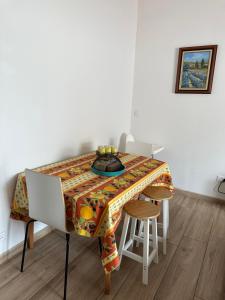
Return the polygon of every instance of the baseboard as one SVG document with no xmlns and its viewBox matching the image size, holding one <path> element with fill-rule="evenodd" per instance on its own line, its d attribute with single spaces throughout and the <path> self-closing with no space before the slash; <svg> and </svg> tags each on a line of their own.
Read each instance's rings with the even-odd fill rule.
<svg viewBox="0 0 225 300">
<path fill-rule="evenodd" d="M 200 199 L 208 201 L 216 202 L 218 203 L 225 204 L 225 198 L 224 200 L 220 198 L 218 198 L 211 196 L 204 195 L 193 192 L 188 191 L 177 188 L 175 188 L 175 192 L 179 194 L 185 195 L 191 197 Z"/>
<path fill-rule="evenodd" d="M 23 247 L 23 240 L 22 242 L 13 247 L 5 252 L 1 254 L 0 255 L 0 265 L 2 264 L 22 251 Z M 49 226 L 48 226 L 35 233 L 34 236 L 34 241 L 36 241 L 40 239 L 49 234 L 52 230 L 53 229 Z"/>
</svg>

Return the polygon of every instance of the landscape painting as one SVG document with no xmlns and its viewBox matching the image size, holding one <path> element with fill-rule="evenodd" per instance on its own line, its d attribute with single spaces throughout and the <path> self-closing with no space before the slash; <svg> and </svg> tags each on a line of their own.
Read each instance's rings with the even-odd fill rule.
<svg viewBox="0 0 225 300">
<path fill-rule="evenodd" d="M 217 45 L 212 45 L 210 46 L 191 47 L 185 48 L 180 48 L 177 75 L 176 89 L 176 93 L 211 93 L 213 75 L 215 64 Z"/>
</svg>

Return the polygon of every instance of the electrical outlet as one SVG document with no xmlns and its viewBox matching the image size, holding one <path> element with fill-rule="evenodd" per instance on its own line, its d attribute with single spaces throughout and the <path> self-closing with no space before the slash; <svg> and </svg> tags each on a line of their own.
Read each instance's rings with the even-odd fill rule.
<svg viewBox="0 0 225 300">
<path fill-rule="evenodd" d="M 0 240 L 3 239 L 5 239 L 5 231 L 1 231 L 3 232 L 0 232 Z"/>
</svg>

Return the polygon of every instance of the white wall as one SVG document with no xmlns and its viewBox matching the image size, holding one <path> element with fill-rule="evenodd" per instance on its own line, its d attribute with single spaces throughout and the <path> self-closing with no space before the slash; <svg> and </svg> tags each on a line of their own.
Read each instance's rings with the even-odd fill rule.
<svg viewBox="0 0 225 300">
<path fill-rule="evenodd" d="M 225 84 L 225 36 L 224 32 L 225 26 L 225 0 L 197 0 L 172 0 L 168 1 L 158 0 L 140 0 L 135 72 L 132 121 L 132 131 L 137 139 L 153 142 L 165 145 L 166 151 L 162 152 L 158 157 L 169 162 L 173 174 L 175 187 L 207 195 L 217 195 L 213 190 L 215 185 L 216 175 L 225 174 Z M 183 95 L 174 93 L 177 57 L 178 48 L 186 46 L 205 45 L 209 44 L 219 44 L 212 95 Z"/>
<path fill-rule="evenodd" d="M 85 0 L 46 0 L 34 1 L 28 0 L 16 1 L 0 0 L 0 232 L 5 231 L 7 236 L 4 240 L 0 240 L 0 253 L 20 242 L 24 236 L 24 227 L 21 222 L 9 221 L 10 202 L 15 184 L 16 174 L 26 167 L 30 168 L 66 158 L 93 148 L 98 144 L 116 143 L 122 131 L 129 131 L 130 125 L 132 86 L 137 17 L 137 0 Z M 40 223 L 37 229 L 41 228 Z"/>
</svg>

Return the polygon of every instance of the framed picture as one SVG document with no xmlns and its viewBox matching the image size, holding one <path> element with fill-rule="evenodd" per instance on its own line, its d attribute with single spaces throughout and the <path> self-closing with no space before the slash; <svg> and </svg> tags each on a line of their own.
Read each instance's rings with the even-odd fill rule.
<svg viewBox="0 0 225 300">
<path fill-rule="evenodd" d="M 177 73 L 175 93 L 203 93 L 210 94 L 212 89 L 213 78 L 216 58 L 217 49 L 217 45 L 210 45 L 206 46 L 190 47 L 180 48 L 179 51 L 178 64 Z"/>
</svg>

